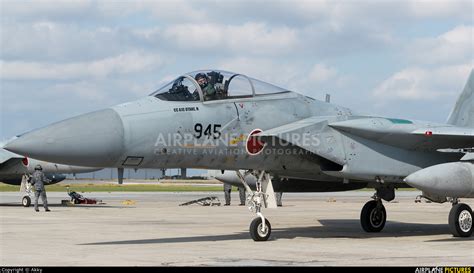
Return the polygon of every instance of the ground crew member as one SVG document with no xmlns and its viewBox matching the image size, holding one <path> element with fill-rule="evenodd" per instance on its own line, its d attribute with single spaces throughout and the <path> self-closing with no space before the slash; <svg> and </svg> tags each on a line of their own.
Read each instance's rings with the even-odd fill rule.
<svg viewBox="0 0 474 273">
<path fill-rule="evenodd" d="M 231 195 L 232 185 L 227 183 L 224 183 L 223 187 L 224 187 L 225 202 L 225 206 L 229 206 L 231 201 Z"/>
<path fill-rule="evenodd" d="M 46 192 L 45 190 L 44 183 L 50 183 L 51 181 L 45 177 L 44 172 L 43 174 L 41 165 L 37 165 L 33 174 L 31 178 L 31 183 L 35 188 L 35 198 L 34 207 L 36 212 L 39 212 L 38 206 L 38 202 L 39 196 L 41 196 L 44 208 L 46 212 L 50 211 L 48 207 Z"/>
<path fill-rule="evenodd" d="M 282 206 L 282 192 L 276 192 L 275 194 L 277 206 L 280 207 Z"/>
<path fill-rule="evenodd" d="M 240 205 L 241 206 L 245 205 L 246 199 L 246 191 L 244 187 L 240 187 L 237 189 L 239 189 Z"/>
</svg>

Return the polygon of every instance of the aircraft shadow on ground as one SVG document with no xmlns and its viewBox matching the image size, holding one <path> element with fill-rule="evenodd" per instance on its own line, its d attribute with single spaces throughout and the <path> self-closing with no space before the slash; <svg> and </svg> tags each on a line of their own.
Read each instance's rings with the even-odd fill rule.
<svg viewBox="0 0 474 273">
<path fill-rule="evenodd" d="M 285 228 L 274 228 L 269 241 L 276 241 L 282 239 L 293 239 L 298 237 L 309 238 L 351 238 L 356 239 L 373 238 L 396 237 L 422 236 L 439 235 L 450 235 L 448 224 L 435 224 L 407 223 L 387 221 L 385 228 L 381 233 L 368 233 L 362 230 L 359 220 L 351 219 L 343 219 L 341 220 L 319 220 L 322 226 L 297 227 Z M 128 245 L 151 244 L 182 243 L 195 242 L 229 241 L 232 240 L 249 240 L 250 238 L 248 231 L 238 233 L 219 235 L 164 238 L 102 242 L 80 244 L 83 245 Z M 437 240 L 442 241 L 450 242 L 454 240 L 472 240 L 469 238 L 454 238 L 450 239 Z"/>
</svg>

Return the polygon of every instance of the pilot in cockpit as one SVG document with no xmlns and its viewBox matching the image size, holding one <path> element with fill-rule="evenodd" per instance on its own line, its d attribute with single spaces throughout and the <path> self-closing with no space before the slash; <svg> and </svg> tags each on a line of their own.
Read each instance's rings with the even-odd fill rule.
<svg viewBox="0 0 474 273">
<path fill-rule="evenodd" d="M 213 100 L 217 99 L 221 97 L 224 89 L 222 84 L 220 83 L 212 83 L 215 81 L 213 81 L 204 73 L 200 73 L 196 74 L 195 79 L 201 88 L 202 91 L 204 96 L 204 100 L 208 101 L 209 100 Z"/>
</svg>

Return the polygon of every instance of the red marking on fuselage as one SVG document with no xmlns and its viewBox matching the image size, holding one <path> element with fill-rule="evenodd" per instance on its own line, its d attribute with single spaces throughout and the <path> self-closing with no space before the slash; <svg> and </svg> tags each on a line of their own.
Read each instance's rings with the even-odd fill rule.
<svg viewBox="0 0 474 273">
<path fill-rule="evenodd" d="M 265 145 L 264 141 L 263 143 L 257 136 L 263 131 L 260 129 L 253 129 L 255 130 L 251 131 L 247 138 L 246 146 L 246 150 L 249 155 L 256 155 L 260 153 L 264 149 Z"/>
<path fill-rule="evenodd" d="M 24 166 L 28 166 L 29 162 L 27 157 L 26 157 L 22 159 L 22 162 Z"/>
</svg>

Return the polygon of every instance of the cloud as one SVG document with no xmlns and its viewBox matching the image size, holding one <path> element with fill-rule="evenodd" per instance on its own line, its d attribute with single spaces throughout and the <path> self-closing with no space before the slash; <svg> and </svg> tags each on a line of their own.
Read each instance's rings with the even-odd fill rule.
<svg viewBox="0 0 474 273">
<path fill-rule="evenodd" d="M 325 64 L 318 64 L 314 65 L 309 74 L 309 80 L 315 83 L 323 83 L 335 78 L 337 76 L 337 72 L 335 68 L 326 66 Z"/>
<path fill-rule="evenodd" d="M 182 0 L 162 0 L 158 1 L 146 0 L 128 1 L 60 0 L 38 0 L 34 1 L 2 1 L 2 15 L 8 19 L 13 18 L 24 20 L 48 20 L 68 22 L 84 19 L 101 21 L 139 14 L 143 17 L 149 17 L 158 22 L 184 23 L 193 22 L 231 22 L 236 20 L 247 21 L 257 17 L 264 21 L 274 23 L 288 22 L 292 24 L 303 24 L 316 21 L 330 21 L 334 27 L 351 22 L 375 19 L 378 20 L 389 17 L 390 20 L 398 18 L 400 23 L 407 20 L 431 18 L 450 18 L 454 16 L 468 20 L 472 18 L 472 1 L 468 0 L 406 1 L 377 1 L 369 0 L 356 2 L 344 0 L 299 0 L 295 1 L 283 0 L 259 0 L 232 0 L 217 3 L 213 0 L 188 1 Z M 370 16 L 360 17 L 361 14 Z"/>
<path fill-rule="evenodd" d="M 474 25 L 459 25 L 452 29 L 433 38 L 424 38 L 416 39 L 412 44 L 407 46 L 405 53 L 409 59 L 427 64 L 435 64 L 439 65 L 444 64 L 451 64 L 464 63 L 469 61 L 472 63 L 474 60 Z"/>
<path fill-rule="evenodd" d="M 233 59 L 227 59 L 218 64 L 217 67 L 226 70 L 247 75 L 247 76 L 273 84 L 283 88 L 320 99 L 325 93 L 330 92 L 333 94 L 339 93 L 346 88 L 354 81 L 352 75 L 346 73 L 342 73 L 338 71 L 337 67 L 328 65 L 324 63 L 317 63 L 308 66 L 308 63 L 294 62 L 289 63 L 269 58 L 237 58 Z"/>
<path fill-rule="evenodd" d="M 78 101 L 101 101 L 108 97 L 104 90 L 100 88 L 99 84 L 94 81 L 89 81 L 81 80 L 72 82 L 54 84 L 48 91 L 51 97 L 67 96 L 70 99 L 74 98 Z"/>
<path fill-rule="evenodd" d="M 459 0 L 455 1 L 447 0 L 440 0 L 436 1 L 407 1 L 408 9 L 411 15 L 420 18 L 449 18 L 453 16 L 464 19 L 472 20 L 473 2 L 470 0 Z"/>
<path fill-rule="evenodd" d="M 71 17 L 76 18 L 82 14 L 88 14 L 88 11 L 92 11 L 94 4 L 92 0 L 37 0 L 35 1 L 2 1 L 2 15 L 8 19 L 13 18 L 27 20 L 43 20 L 47 19 L 66 20 Z"/>
<path fill-rule="evenodd" d="M 273 60 L 270 58 L 261 58 L 240 57 L 236 58 L 229 58 L 221 60 L 217 65 L 218 68 L 225 70 L 247 75 L 247 76 L 289 89 L 294 89 L 295 86 L 294 81 L 298 76 L 301 76 L 301 71 L 297 64 L 292 63 L 280 62 L 277 60 Z"/>
<path fill-rule="evenodd" d="M 409 67 L 395 73 L 381 83 L 373 90 L 373 94 L 380 103 L 386 103 L 392 101 L 417 101 L 415 100 L 429 101 L 438 100 L 444 98 L 452 98 L 457 96 L 465 83 L 467 76 L 472 68 L 471 64 L 457 65 L 434 68 Z"/>
<path fill-rule="evenodd" d="M 88 62 L 62 63 L 31 62 L 19 61 L 0 61 L 0 78 L 6 80 L 39 80 L 50 79 L 59 80 L 97 77 L 101 78 L 113 75 L 121 75 L 147 71 L 161 67 L 164 63 L 158 54 L 151 55 L 135 52 L 123 54 L 114 57 Z"/>
<path fill-rule="evenodd" d="M 159 1 L 146 0 L 142 1 L 137 1 L 136 4 L 139 10 L 148 12 L 155 20 L 174 23 L 179 22 L 181 23 L 186 22 L 201 22 L 206 21 L 216 16 L 210 12 L 214 9 L 212 8 L 221 5 L 215 2 L 207 1 L 191 1 L 179 0 Z"/>
<path fill-rule="evenodd" d="M 1 59 L 6 60 L 50 61 L 58 62 L 87 61 L 114 56 L 129 51 L 136 51 L 132 34 L 126 29 L 114 27 L 99 26 L 87 27 L 71 24 L 65 24 L 48 21 L 38 21 L 31 23 L 6 23 L 1 25 L 2 36 L 0 34 L 0 40 L 2 44 L 2 49 L 0 52 Z"/>
<path fill-rule="evenodd" d="M 178 48 L 190 51 L 195 51 L 222 52 L 230 51 L 236 53 L 270 54 L 287 53 L 295 50 L 300 41 L 296 31 L 287 27 L 281 27 L 269 26 L 263 23 L 250 22 L 245 24 L 235 25 L 203 24 L 180 24 L 167 27 L 162 33 L 162 38 L 169 43 L 175 44 Z"/>
</svg>

